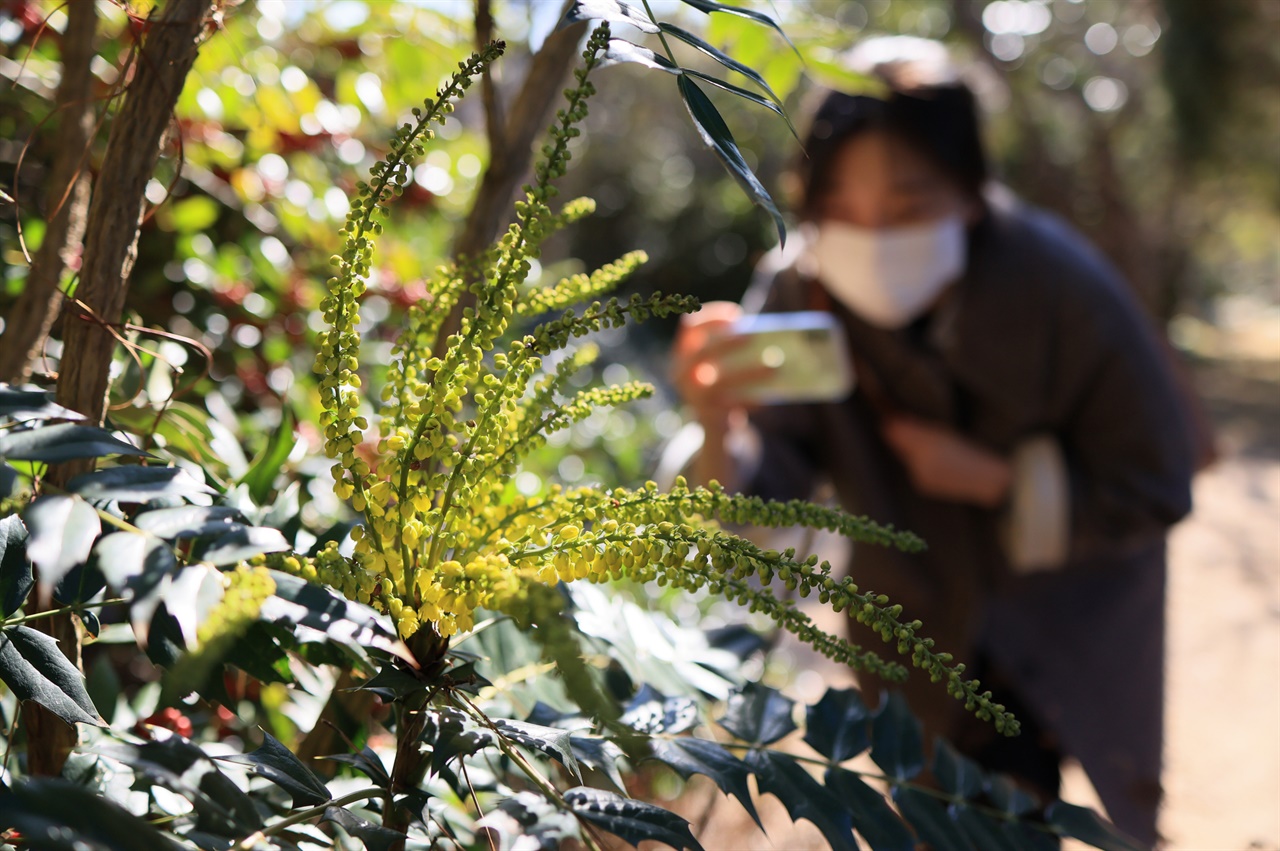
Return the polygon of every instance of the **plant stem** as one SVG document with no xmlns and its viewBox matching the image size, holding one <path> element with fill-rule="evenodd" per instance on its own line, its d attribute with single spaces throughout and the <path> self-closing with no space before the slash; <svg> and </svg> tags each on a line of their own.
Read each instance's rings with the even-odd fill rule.
<svg viewBox="0 0 1280 851">
<path fill-rule="evenodd" d="M 658 35 L 661 43 L 668 57 L 673 65 L 678 65 L 669 44 L 668 43 L 663 32 L 659 28 Z M 642 0 L 646 12 L 650 19 L 655 25 L 660 25 L 651 9 L 648 0 Z"/>
<path fill-rule="evenodd" d="M 128 602 L 123 598 L 114 598 L 106 600 L 66 606 L 57 609 L 49 610 L 2 620 L 0 620 L 0 628 L 5 628 L 52 616 Z"/>
<path fill-rule="evenodd" d="M 285 829 L 293 825 L 322 815 L 329 807 L 341 807 L 354 802 L 376 797 L 388 797 L 388 791 L 378 787 L 370 787 L 341 797 L 296 813 L 257 832 L 243 839 L 233 847 L 233 851 L 249 851 L 262 839 L 280 833 Z"/>
</svg>

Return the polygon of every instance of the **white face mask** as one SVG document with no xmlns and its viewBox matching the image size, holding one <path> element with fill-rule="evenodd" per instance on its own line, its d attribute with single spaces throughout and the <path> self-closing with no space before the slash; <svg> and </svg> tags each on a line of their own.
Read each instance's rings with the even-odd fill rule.
<svg viewBox="0 0 1280 851">
<path fill-rule="evenodd" d="M 817 276 L 831 294 L 858 316 L 873 325 L 888 329 L 901 328 L 928 310 L 945 288 L 959 278 L 965 268 L 967 236 L 963 218 L 956 215 L 920 224 L 881 229 L 866 229 L 840 222 L 827 221 L 820 224 L 808 251 L 817 266 Z"/>
</svg>

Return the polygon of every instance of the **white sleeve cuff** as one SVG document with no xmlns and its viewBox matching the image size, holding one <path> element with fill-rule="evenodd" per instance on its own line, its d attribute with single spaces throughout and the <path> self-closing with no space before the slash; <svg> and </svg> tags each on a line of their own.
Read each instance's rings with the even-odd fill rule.
<svg viewBox="0 0 1280 851">
<path fill-rule="evenodd" d="M 1011 459 L 1012 475 L 1007 513 L 1004 519 L 1004 539 L 1006 554 L 1015 573 L 1023 574 L 1059 568 L 1066 560 L 1069 550 L 1070 506 L 1070 489 L 1063 453 L 1056 439 L 1045 435 L 1025 440 L 1016 448 Z"/>
</svg>

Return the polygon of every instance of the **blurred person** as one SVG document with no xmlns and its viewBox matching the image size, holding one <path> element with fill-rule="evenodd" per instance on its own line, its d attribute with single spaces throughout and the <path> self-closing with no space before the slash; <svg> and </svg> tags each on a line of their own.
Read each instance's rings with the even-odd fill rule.
<svg viewBox="0 0 1280 851">
<path fill-rule="evenodd" d="M 808 498 L 823 481 L 833 485 L 843 509 L 920 534 L 930 549 L 911 556 L 878 547 L 855 548 L 850 572 L 862 590 L 886 594 L 1022 719 L 1023 733 L 1009 740 L 970 716 L 927 677 L 913 676 L 902 687 L 930 742 L 940 734 L 990 770 L 1007 772 L 1048 799 L 1057 796 L 1063 757 L 1079 759 L 1115 824 L 1139 840 L 1156 844 L 1163 730 L 1166 532 L 1191 509 L 1192 438 L 1163 343 L 1118 273 L 1080 235 L 1054 216 L 1022 203 L 989 179 L 973 96 L 940 43 L 897 36 L 864 42 L 850 53 L 851 64 L 884 82 L 881 97 L 826 91 L 814 115 L 799 169 L 801 232 L 762 261 L 742 307 L 720 301 L 685 319 L 675 340 L 673 380 L 704 430 L 693 477 L 776 499 Z M 743 401 L 767 369 L 728 367 L 725 356 L 740 344 L 731 327 L 744 312 L 830 311 L 838 318 L 850 351 L 858 386 L 847 399 L 828 403 L 751 406 Z M 879 636 L 850 620 L 853 642 L 879 647 Z M 871 700 L 884 687 L 863 676 Z"/>
</svg>

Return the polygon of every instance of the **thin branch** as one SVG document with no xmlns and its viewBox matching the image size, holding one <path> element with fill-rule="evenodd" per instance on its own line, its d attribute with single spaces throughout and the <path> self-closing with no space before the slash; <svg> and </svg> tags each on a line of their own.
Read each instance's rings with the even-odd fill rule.
<svg viewBox="0 0 1280 851">
<path fill-rule="evenodd" d="M 240 841 L 233 847 L 233 851 L 251 851 L 264 838 L 281 833 L 287 828 L 310 819 L 322 816 L 331 807 L 341 807 L 357 801 L 378 797 L 388 798 L 388 791 L 379 787 L 373 787 L 360 790 L 316 806 L 303 810 L 262 829 Z"/>
</svg>

